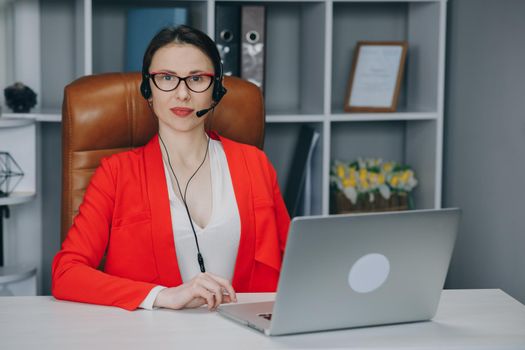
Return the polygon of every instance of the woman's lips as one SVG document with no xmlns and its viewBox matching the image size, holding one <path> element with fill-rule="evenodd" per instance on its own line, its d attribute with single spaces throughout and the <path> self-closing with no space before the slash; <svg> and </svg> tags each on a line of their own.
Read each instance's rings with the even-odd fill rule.
<svg viewBox="0 0 525 350">
<path fill-rule="evenodd" d="M 175 108 L 171 108 L 170 110 L 177 116 L 181 117 L 185 117 L 191 114 L 194 110 L 190 108 L 177 107 Z"/>
</svg>

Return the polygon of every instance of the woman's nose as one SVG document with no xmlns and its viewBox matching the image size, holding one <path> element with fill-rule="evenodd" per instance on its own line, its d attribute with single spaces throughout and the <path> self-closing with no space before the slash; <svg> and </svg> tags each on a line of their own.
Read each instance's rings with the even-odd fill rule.
<svg viewBox="0 0 525 350">
<path fill-rule="evenodd" d="M 182 80 L 181 80 L 179 85 L 175 90 L 176 96 L 181 100 L 187 100 L 190 96 L 190 91 L 186 84 L 186 81 Z"/>
</svg>

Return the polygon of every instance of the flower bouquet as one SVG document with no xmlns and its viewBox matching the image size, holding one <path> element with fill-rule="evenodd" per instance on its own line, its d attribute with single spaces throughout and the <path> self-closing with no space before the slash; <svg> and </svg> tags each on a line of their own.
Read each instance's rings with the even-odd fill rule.
<svg viewBox="0 0 525 350">
<path fill-rule="evenodd" d="M 413 200 L 410 194 L 413 189 L 418 183 L 413 170 L 409 166 L 394 162 L 384 162 L 380 159 L 371 158 L 365 159 L 360 158 L 350 164 L 339 161 L 334 161 L 331 168 L 330 174 L 331 196 L 332 212 L 339 213 L 405 210 L 414 208 Z"/>
</svg>

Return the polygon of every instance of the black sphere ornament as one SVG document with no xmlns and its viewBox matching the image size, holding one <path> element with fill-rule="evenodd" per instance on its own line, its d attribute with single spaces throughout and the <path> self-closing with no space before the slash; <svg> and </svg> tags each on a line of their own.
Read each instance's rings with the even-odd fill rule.
<svg viewBox="0 0 525 350">
<path fill-rule="evenodd" d="M 15 113 L 28 113 L 30 109 L 36 105 L 37 100 L 37 96 L 35 92 L 30 88 L 22 83 L 16 81 L 16 83 L 4 89 L 4 94 L 7 106 Z"/>
</svg>

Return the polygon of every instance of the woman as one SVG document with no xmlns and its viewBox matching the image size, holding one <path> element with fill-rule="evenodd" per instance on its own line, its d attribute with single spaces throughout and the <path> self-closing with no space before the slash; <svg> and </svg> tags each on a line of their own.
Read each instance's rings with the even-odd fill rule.
<svg viewBox="0 0 525 350">
<path fill-rule="evenodd" d="M 201 31 L 185 26 L 165 28 L 154 37 L 145 53 L 143 62 L 141 91 L 158 119 L 159 132 L 143 147 L 103 159 L 87 188 L 83 202 L 65 241 L 53 262 L 53 295 L 59 299 L 118 306 L 127 309 L 162 307 L 176 309 L 197 307 L 206 304 L 211 311 L 221 304 L 237 300 L 235 292 L 252 292 L 275 291 L 290 220 L 278 187 L 275 171 L 262 151 L 254 147 L 234 142 L 205 129 L 206 119 L 213 117 L 213 109 L 227 91 L 222 85 L 222 70 L 219 54 L 213 41 Z M 106 256 L 104 272 L 96 270 L 105 252 Z"/>
</svg>

